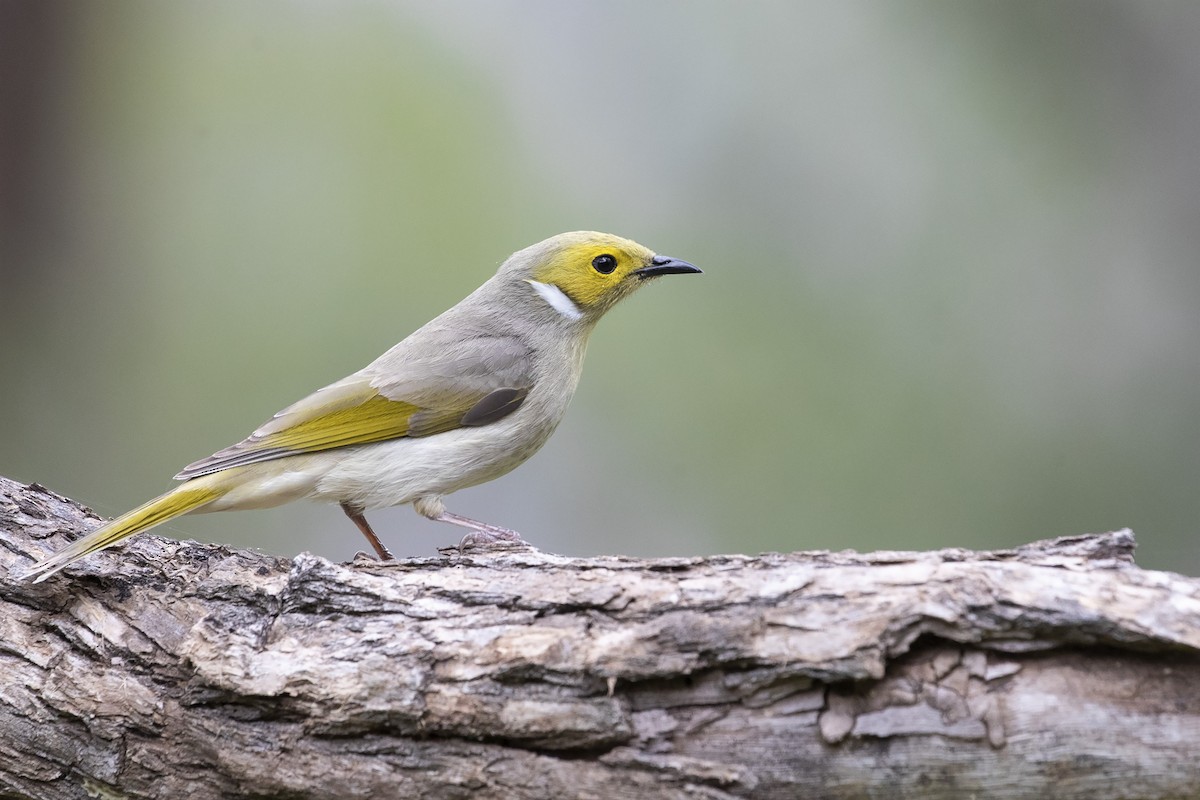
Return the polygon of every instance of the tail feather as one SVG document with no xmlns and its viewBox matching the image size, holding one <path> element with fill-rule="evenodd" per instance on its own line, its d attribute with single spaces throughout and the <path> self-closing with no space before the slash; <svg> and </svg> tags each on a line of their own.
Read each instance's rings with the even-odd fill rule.
<svg viewBox="0 0 1200 800">
<path fill-rule="evenodd" d="M 201 481 L 194 481 L 183 485 L 152 500 L 111 521 L 62 550 L 32 566 L 24 575 L 24 579 L 33 579 L 34 583 L 41 582 L 79 558 L 112 545 L 128 537 L 208 504 L 225 494 L 226 488 L 210 485 L 192 485 Z"/>
</svg>

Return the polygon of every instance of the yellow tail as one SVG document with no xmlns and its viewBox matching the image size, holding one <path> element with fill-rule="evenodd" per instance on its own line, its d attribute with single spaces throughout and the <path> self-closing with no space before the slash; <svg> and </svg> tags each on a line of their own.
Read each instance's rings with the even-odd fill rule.
<svg viewBox="0 0 1200 800">
<path fill-rule="evenodd" d="M 112 545 L 126 538 L 201 507 L 224 495 L 228 488 L 213 485 L 215 481 L 193 480 L 142 505 L 113 520 L 73 543 L 68 547 L 32 566 L 23 577 L 36 583 L 44 580 L 79 558 Z"/>
</svg>

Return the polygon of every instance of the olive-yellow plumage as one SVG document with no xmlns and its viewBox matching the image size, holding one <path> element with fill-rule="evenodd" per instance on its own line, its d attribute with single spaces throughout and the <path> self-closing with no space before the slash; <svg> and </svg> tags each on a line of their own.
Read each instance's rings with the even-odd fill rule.
<svg viewBox="0 0 1200 800">
<path fill-rule="evenodd" d="M 631 240 L 596 232 L 575 232 L 558 235 L 515 253 L 474 293 L 403 340 L 368 366 L 284 409 L 245 439 L 187 467 L 178 474 L 180 486 L 110 522 L 32 567 L 26 576 L 40 582 L 78 558 L 186 513 L 269 507 L 301 498 L 339 503 L 382 558 L 392 558 L 363 517 L 365 510 L 411 503 L 424 516 L 470 529 L 467 539 L 520 538 L 512 531 L 447 512 L 442 499 L 448 493 L 499 477 L 525 461 L 542 446 L 558 424 L 577 386 L 589 334 L 604 313 L 651 277 L 701 271 L 689 263 L 656 254 Z"/>
</svg>

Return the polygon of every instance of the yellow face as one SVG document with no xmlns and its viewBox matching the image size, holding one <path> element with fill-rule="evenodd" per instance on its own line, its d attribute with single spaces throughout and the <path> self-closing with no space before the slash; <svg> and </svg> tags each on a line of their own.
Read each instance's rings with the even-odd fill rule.
<svg viewBox="0 0 1200 800">
<path fill-rule="evenodd" d="M 608 234 L 587 232 L 566 236 L 560 247 L 555 250 L 545 262 L 533 271 L 532 278 L 539 282 L 557 287 L 582 311 L 603 310 L 634 290 L 641 281 L 633 272 L 651 265 L 655 253 L 633 241 Z"/>
</svg>

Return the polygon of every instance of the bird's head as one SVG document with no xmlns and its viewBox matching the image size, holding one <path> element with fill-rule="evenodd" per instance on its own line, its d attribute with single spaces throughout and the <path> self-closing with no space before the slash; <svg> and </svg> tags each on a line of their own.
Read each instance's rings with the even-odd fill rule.
<svg viewBox="0 0 1200 800">
<path fill-rule="evenodd" d="M 595 321 L 614 305 L 651 279 L 668 274 L 701 273 L 700 269 L 687 262 L 657 254 L 636 242 L 610 234 L 582 231 L 557 235 L 514 254 L 500 270 L 523 282 L 560 316 L 570 320 Z"/>
</svg>

